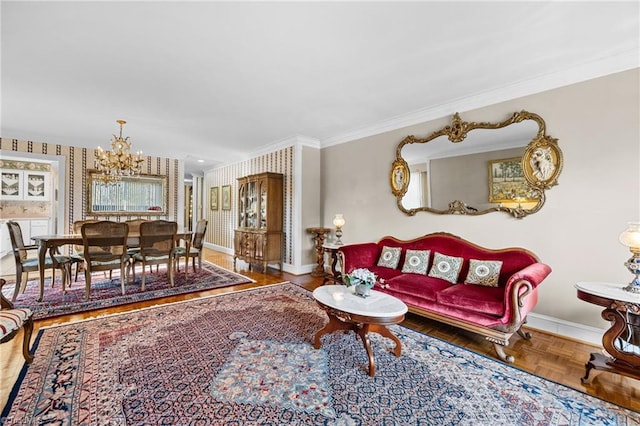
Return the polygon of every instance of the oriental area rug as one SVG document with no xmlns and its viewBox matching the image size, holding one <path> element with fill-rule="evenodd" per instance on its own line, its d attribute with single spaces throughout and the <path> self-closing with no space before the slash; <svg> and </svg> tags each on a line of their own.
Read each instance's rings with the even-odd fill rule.
<svg viewBox="0 0 640 426">
<path fill-rule="evenodd" d="M 34 362 L 24 370 L 2 415 L 4 424 L 171 425 L 610 425 L 628 425 L 640 423 L 640 415 L 617 406 L 399 325 L 390 327 L 403 343 L 401 358 L 389 353 L 395 343 L 374 333 L 370 336 L 377 367 L 374 378 L 367 374 L 368 359 L 361 342 L 351 333 L 338 332 L 323 336 L 321 349 L 313 349 L 313 336 L 327 321 L 326 313 L 319 308 L 308 291 L 293 284 L 285 283 L 171 304 L 42 329 L 38 334 Z"/>
<path fill-rule="evenodd" d="M 77 283 L 72 279 L 71 286 L 67 285 L 66 293 L 62 292 L 60 272 L 56 274 L 57 278 L 55 284 L 51 286 L 49 277 L 45 281 L 45 290 L 42 302 L 38 302 L 39 292 L 38 279 L 34 278 L 28 282 L 25 292 L 18 295 L 14 305 L 18 307 L 27 307 L 34 312 L 34 319 L 41 319 L 116 306 L 142 301 L 157 299 L 169 296 L 196 292 L 253 282 L 250 278 L 224 269 L 203 260 L 201 271 L 194 272 L 191 267 L 185 280 L 183 264 L 180 272 L 174 275 L 174 287 L 170 286 L 165 267 L 161 266 L 158 272 L 153 267 L 153 272 L 146 275 L 145 291 L 141 290 L 141 273 L 139 269 L 136 273 L 136 282 L 126 283 L 125 290 L 126 295 L 122 295 L 119 275 L 119 271 L 113 271 L 113 279 L 106 279 L 102 272 L 95 273 L 92 278 L 90 299 L 86 301 L 84 297 L 85 287 L 84 274 L 79 274 Z M 10 300 L 13 295 L 15 283 L 7 283 L 2 290 L 3 294 Z M 38 273 L 32 273 L 29 278 L 36 277 Z"/>
</svg>

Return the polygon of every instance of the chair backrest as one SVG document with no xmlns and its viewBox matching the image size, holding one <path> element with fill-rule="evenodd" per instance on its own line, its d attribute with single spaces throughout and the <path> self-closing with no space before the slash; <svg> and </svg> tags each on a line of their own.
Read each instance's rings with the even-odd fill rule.
<svg viewBox="0 0 640 426">
<path fill-rule="evenodd" d="M 92 219 L 89 219 L 85 220 L 80 220 L 74 221 L 73 226 L 73 233 L 76 234 L 81 234 L 81 229 L 83 224 L 88 223 L 93 223 L 98 222 L 98 220 Z M 74 245 L 73 248 L 76 253 L 82 253 L 84 249 L 84 245 Z"/>
<path fill-rule="evenodd" d="M 26 260 L 27 256 L 27 251 L 25 248 L 22 231 L 19 223 L 14 221 L 8 221 L 7 225 L 15 258 L 17 262 L 21 263 L 22 261 Z"/>
<path fill-rule="evenodd" d="M 127 249 L 128 227 L 126 223 L 109 221 L 85 222 L 81 227 L 81 232 L 83 240 L 83 255 L 86 261 L 90 263 L 95 261 L 106 262 L 120 258 L 127 253 Z"/>
<path fill-rule="evenodd" d="M 125 222 L 129 227 L 129 233 L 139 235 L 140 225 L 143 223 L 148 221 L 148 219 L 145 219 L 139 218 L 137 219 L 133 219 L 125 221 Z"/>
<path fill-rule="evenodd" d="M 140 247 L 142 256 L 164 256 L 172 254 L 174 250 L 177 230 L 177 222 L 173 221 L 157 220 L 153 220 L 140 223 Z"/>
<path fill-rule="evenodd" d="M 197 221 L 196 228 L 192 244 L 192 247 L 199 249 L 201 249 L 203 245 L 204 240 L 204 236 L 206 232 L 208 221 L 205 219 L 201 219 Z"/>
</svg>

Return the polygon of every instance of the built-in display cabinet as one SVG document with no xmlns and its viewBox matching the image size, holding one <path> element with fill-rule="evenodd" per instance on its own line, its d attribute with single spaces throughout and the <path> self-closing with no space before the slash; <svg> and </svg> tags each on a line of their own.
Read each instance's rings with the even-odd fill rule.
<svg viewBox="0 0 640 426">
<path fill-rule="evenodd" d="M 238 195 L 237 199 L 238 211 L 238 221 L 239 227 L 234 232 L 234 269 L 237 258 L 250 264 L 261 263 L 265 272 L 268 265 L 277 263 L 282 271 L 283 243 L 284 239 L 283 228 L 283 174 L 266 172 L 243 177 L 238 179 Z"/>
<path fill-rule="evenodd" d="M 49 201 L 50 197 L 50 172 L 17 170 L 11 169 L 2 169 L 0 172 L 0 199 L 5 200 Z"/>
</svg>

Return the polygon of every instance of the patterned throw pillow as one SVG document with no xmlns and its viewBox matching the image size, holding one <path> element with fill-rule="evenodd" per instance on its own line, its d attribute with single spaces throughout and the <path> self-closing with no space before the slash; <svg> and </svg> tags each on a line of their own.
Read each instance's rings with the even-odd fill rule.
<svg viewBox="0 0 640 426">
<path fill-rule="evenodd" d="M 463 258 L 444 255 L 435 251 L 433 263 L 428 275 L 432 277 L 443 279 L 454 284 L 457 283 L 458 276 L 462 266 Z"/>
<path fill-rule="evenodd" d="M 401 251 L 401 247 L 391 247 L 383 246 L 382 251 L 378 260 L 377 266 L 385 267 L 394 269 L 397 268 L 399 262 Z"/>
<path fill-rule="evenodd" d="M 428 250 L 415 250 L 407 249 L 406 251 L 404 264 L 402 270 L 403 273 L 412 273 L 425 275 L 427 274 L 430 251 Z"/>
<path fill-rule="evenodd" d="M 497 287 L 499 279 L 501 267 L 503 262 L 501 261 L 486 261 L 470 259 L 470 264 L 465 284 L 474 284 L 484 286 Z"/>
</svg>

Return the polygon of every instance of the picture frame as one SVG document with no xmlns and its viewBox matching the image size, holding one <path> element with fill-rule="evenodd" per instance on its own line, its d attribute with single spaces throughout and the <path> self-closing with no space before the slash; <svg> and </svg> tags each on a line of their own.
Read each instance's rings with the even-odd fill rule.
<svg viewBox="0 0 640 426">
<path fill-rule="evenodd" d="M 562 167 L 563 162 L 562 153 L 557 145 L 557 140 L 549 137 L 545 137 L 535 141 L 528 146 L 523 155 L 523 159 L 522 163 L 524 176 L 529 184 L 536 187 L 547 189 L 557 184 L 557 179 Z"/>
<path fill-rule="evenodd" d="M 222 187 L 222 192 L 221 196 L 222 200 L 221 202 L 222 210 L 231 210 L 231 185 L 225 185 L 223 186 Z"/>
<path fill-rule="evenodd" d="M 210 208 L 213 212 L 214 211 L 218 210 L 219 206 L 219 188 L 220 187 L 216 186 L 210 189 Z"/>
<path fill-rule="evenodd" d="M 491 160 L 488 162 L 489 186 L 489 203 L 496 203 L 513 202 L 517 203 L 534 202 L 539 201 L 535 196 L 536 192 L 535 188 L 531 187 L 525 178 L 522 167 L 522 157 L 514 157 L 503 159 Z"/>
</svg>

